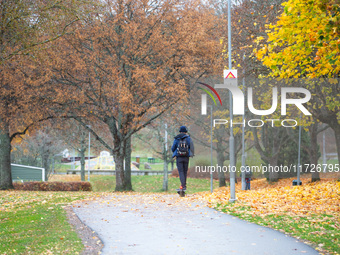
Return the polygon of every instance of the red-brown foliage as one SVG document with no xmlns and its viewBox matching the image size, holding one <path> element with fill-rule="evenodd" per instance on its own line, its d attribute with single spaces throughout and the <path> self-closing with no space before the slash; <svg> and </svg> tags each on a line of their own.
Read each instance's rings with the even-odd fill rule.
<svg viewBox="0 0 340 255">
<path fill-rule="evenodd" d="M 39 191 L 92 191 L 92 187 L 90 183 L 88 182 L 42 182 L 34 181 L 32 182 L 28 182 L 20 183 L 18 182 L 14 183 L 14 188 L 17 190 Z"/>
</svg>

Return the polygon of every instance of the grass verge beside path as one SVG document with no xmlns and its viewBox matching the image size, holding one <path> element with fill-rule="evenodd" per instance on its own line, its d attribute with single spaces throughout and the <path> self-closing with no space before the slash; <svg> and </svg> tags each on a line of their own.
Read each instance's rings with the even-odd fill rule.
<svg viewBox="0 0 340 255">
<path fill-rule="evenodd" d="M 63 208 L 71 202 L 83 199 L 90 199 L 101 195 L 105 192 L 113 191 L 115 184 L 115 176 L 91 176 L 91 182 L 96 192 L 67 192 L 9 191 L 0 191 L 0 254 L 73 254 L 79 254 L 84 248 L 80 239 L 69 223 L 64 209 Z M 133 187 L 139 192 L 143 193 L 160 192 L 162 188 L 163 176 L 132 176 Z M 209 180 L 197 179 L 189 179 L 190 193 L 209 190 L 210 186 Z M 52 177 L 50 181 L 80 181 L 80 176 L 61 175 Z M 179 184 L 178 178 L 173 178 L 169 177 L 169 192 L 174 193 Z M 218 184 L 215 181 L 215 189 Z"/>
<path fill-rule="evenodd" d="M 162 190 L 163 184 L 163 175 L 150 175 L 145 176 L 139 175 L 141 176 L 131 176 L 132 185 L 134 192 L 147 193 L 152 193 L 165 192 Z M 94 192 L 113 192 L 115 189 L 115 184 L 116 180 L 114 175 L 90 175 L 90 181 Z M 187 178 L 187 190 L 188 194 L 192 194 L 198 192 L 210 191 L 210 179 L 203 179 Z M 80 175 L 54 175 L 49 181 L 80 181 Z M 176 189 L 178 189 L 180 185 L 179 177 L 174 177 L 168 176 L 168 193 L 176 193 Z M 218 181 L 214 180 L 213 183 L 213 187 L 214 189 L 218 187 Z M 84 179 L 87 180 L 87 175 Z"/>
<path fill-rule="evenodd" d="M 153 193 L 162 192 L 163 182 L 163 176 L 159 175 L 154 176 L 132 176 L 131 178 L 133 189 L 134 191 L 142 193 Z M 94 191 L 114 191 L 115 187 L 115 176 L 99 176 L 91 176 L 91 183 L 93 187 Z M 210 191 L 210 180 L 205 179 L 201 179 L 187 178 L 187 193 L 192 194 L 198 192 L 206 191 Z M 180 185 L 179 177 L 168 177 L 168 193 L 176 193 L 176 189 L 178 189 Z M 214 180 L 214 188 L 218 188 L 218 182 Z"/>
<path fill-rule="evenodd" d="M 215 209 L 248 221 L 264 226 L 269 227 L 290 235 L 299 239 L 318 250 L 322 254 L 340 254 L 339 242 L 340 238 L 339 225 L 339 218 L 332 215 L 322 214 L 312 214 L 308 216 L 298 216 L 280 215 L 272 214 L 260 216 L 261 215 L 251 215 L 243 212 L 247 211 L 251 211 L 251 208 L 247 206 L 241 206 L 237 208 L 234 207 L 235 204 L 231 204 L 227 206 L 216 205 Z"/>
<path fill-rule="evenodd" d="M 39 192 L 17 191 L 0 191 L 0 234 L 1 238 L 0 247 L 0 254 L 78 254 L 84 247 L 80 239 L 67 221 L 66 213 L 63 207 L 73 201 L 87 197 L 92 193 L 78 192 Z"/>
</svg>

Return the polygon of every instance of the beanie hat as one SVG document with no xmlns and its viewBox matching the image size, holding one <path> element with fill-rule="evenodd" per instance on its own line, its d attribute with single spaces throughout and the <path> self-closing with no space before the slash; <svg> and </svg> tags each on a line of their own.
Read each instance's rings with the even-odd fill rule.
<svg viewBox="0 0 340 255">
<path fill-rule="evenodd" d="M 185 126 L 181 126 L 179 130 L 179 132 L 182 132 L 187 133 L 188 131 L 187 127 Z"/>
</svg>

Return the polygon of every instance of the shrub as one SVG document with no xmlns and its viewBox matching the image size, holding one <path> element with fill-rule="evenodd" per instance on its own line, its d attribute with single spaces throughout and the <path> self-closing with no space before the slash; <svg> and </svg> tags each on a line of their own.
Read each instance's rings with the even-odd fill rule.
<svg viewBox="0 0 340 255">
<path fill-rule="evenodd" d="M 42 182 L 35 181 L 31 182 L 23 182 L 25 183 L 15 182 L 13 187 L 17 190 L 38 191 L 92 191 L 92 187 L 90 183 L 88 182 Z"/>
</svg>

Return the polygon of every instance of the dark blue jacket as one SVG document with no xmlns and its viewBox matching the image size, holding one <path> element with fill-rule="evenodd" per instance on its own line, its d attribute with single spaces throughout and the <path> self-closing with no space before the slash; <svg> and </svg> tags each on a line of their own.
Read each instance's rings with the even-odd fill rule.
<svg viewBox="0 0 340 255">
<path fill-rule="evenodd" d="M 181 133 L 182 134 L 180 134 L 176 136 L 171 149 L 173 153 L 173 156 L 171 157 L 178 157 L 177 153 L 177 149 L 180 139 L 184 138 L 186 139 L 189 146 L 189 157 L 193 157 L 194 155 L 194 146 L 192 140 L 189 135 Z"/>
</svg>

